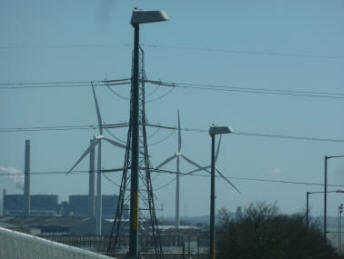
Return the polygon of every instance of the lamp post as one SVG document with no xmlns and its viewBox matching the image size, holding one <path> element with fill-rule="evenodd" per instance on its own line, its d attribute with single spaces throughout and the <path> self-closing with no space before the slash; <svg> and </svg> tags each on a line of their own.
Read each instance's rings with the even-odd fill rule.
<svg viewBox="0 0 344 259">
<path fill-rule="evenodd" d="M 327 160 L 333 158 L 343 158 L 344 156 L 344 155 L 337 155 L 333 156 L 325 156 L 324 159 L 324 220 L 323 225 L 324 223 L 323 229 L 323 233 L 325 241 L 327 237 Z"/>
<path fill-rule="evenodd" d="M 343 210 L 343 204 L 339 204 L 341 205 L 338 208 L 338 251 L 341 252 L 341 217 Z"/>
<path fill-rule="evenodd" d="M 129 257 L 138 258 L 138 207 L 138 191 L 139 181 L 138 177 L 139 143 L 139 30 L 140 24 L 167 21 L 168 17 L 164 11 L 144 11 L 137 9 L 133 10 L 131 20 L 131 24 L 134 28 L 134 46 L 133 61 L 132 88 L 131 90 L 132 94 L 131 100 L 132 106 L 132 112 L 130 121 L 132 128 L 132 138 L 131 161 L 131 182 L 130 205 L 130 226 L 129 249 Z"/>
<path fill-rule="evenodd" d="M 231 127 L 224 127 L 216 126 L 212 125 L 209 130 L 209 134 L 211 137 L 211 185 L 210 206 L 210 240 L 209 259 L 215 259 L 215 136 L 217 135 L 224 134 L 228 134 L 233 132 Z"/>
<path fill-rule="evenodd" d="M 321 194 L 325 192 L 322 191 L 316 191 L 312 192 L 307 192 L 306 195 L 306 223 L 308 227 L 309 221 L 309 196 L 312 194 Z M 336 190 L 334 191 L 329 191 L 326 193 L 344 193 L 344 190 Z"/>
</svg>

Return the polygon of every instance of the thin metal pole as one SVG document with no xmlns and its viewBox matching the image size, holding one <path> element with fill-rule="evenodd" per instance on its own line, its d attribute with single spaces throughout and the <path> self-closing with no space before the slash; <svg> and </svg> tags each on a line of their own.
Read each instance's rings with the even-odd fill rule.
<svg viewBox="0 0 344 259">
<path fill-rule="evenodd" d="M 95 215 L 95 162 L 95 148 L 93 147 L 90 152 L 89 171 L 89 216 L 94 217 Z M 93 139 L 90 141 L 92 146 L 93 142 L 94 144 L 95 139 Z"/>
<path fill-rule="evenodd" d="M 213 135 L 215 134 L 211 135 L 211 184 L 210 206 L 210 244 L 209 255 L 209 259 L 215 259 L 215 135 Z"/>
<path fill-rule="evenodd" d="M 176 185 L 176 200 L 175 209 L 175 213 L 176 229 L 179 229 L 180 224 L 179 207 L 179 201 L 180 183 L 180 157 L 178 154 L 177 159 L 177 168 Z"/>
<path fill-rule="evenodd" d="M 96 224 L 96 235 L 101 236 L 102 232 L 102 199 L 101 180 L 101 141 L 99 141 L 98 146 L 98 153 L 97 172 L 97 188 L 96 207 L 96 220 L 95 218 Z"/>
<path fill-rule="evenodd" d="M 24 215 L 26 216 L 30 216 L 31 205 L 30 190 L 30 140 L 25 140 L 25 165 L 24 176 L 25 180 L 24 181 L 24 189 L 25 205 L 24 210 L 25 208 Z"/>
<path fill-rule="evenodd" d="M 180 165 L 181 145 L 181 133 L 180 120 L 179 109 L 177 113 L 178 121 L 178 142 L 177 159 L 176 157 L 177 162 L 177 166 L 176 171 L 177 169 L 176 182 L 176 195 L 175 214 L 175 219 L 176 229 L 179 229 L 180 225 Z"/>
<path fill-rule="evenodd" d="M 341 243 L 342 245 L 341 236 L 341 219 L 342 211 L 340 211 L 339 226 L 339 252 L 341 252 Z"/>
<path fill-rule="evenodd" d="M 338 211 L 337 226 L 337 230 L 338 246 L 338 251 L 340 251 L 340 207 L 338 207 Z"/>
<path fill-rule="evenodd" d="M 132 135 L 131 170 L 131 177 L 130 218 L 130 229 L 129 256 L 137 258 L 138 256 L 138 249 L 137 245 L 138 241 L 138 165 L 139 133 L 139 87 L 138 83 L 139 79 L 139 24 L 133 25 L 134 29 L 134 49 L 133 66 L 132 89 L 132 98 L 131 102 L 132 104 L 132 110 L 131 119 L 130 123 L 132 124 Z"/>
<path fill-rule="evenodd" d="M 343 204 L 340 204 L 339 208 L 338 209 L 338 252 L 341 253 L 341 243 L 342 245 L 341 236 L 341 217 L 343 210 Z"/>
<path fill-rule="evenodd" d="M 191 258 L 191 238 L 189 234 L 188 237 L 188 258 Z"/>
<path fill-rule="evenodd" d="M 306 195 L 306 224 L 308 227 L 309 223 L 309 196 L 310 192 L 307 192 Z"/>
<path fill-rule="evenodd" d="M 323 233 L 325 241 L 327 237 L 327 161 L 328 157 L 326 156 L 325 155 L 324 162 L 324 218 L 323 225 L 324 223 L 323 229 Z"/>
</svg>

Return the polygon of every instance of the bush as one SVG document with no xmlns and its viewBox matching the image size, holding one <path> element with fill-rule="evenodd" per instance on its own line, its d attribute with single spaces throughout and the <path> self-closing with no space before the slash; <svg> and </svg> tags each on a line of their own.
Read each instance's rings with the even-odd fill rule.
<svg viewBox="0 0 344 259">
<path fill-rule="evenodd" d="M 338 255 L 333 247 L 323 239 L 322 233 L 313 225 L 307 226 L 302 215 L 293 215 L 291 216 L 279 214 L 278 209 L 275 205 L 268 205 L 264 203 L 251 204 L 239 217 L 233 218 L 223 209 L 220 213 L 221 220 L 217 232 L 217 250 L 219 259 L 302 259 L 335 259 L 344 258 Z"/>
</svg>

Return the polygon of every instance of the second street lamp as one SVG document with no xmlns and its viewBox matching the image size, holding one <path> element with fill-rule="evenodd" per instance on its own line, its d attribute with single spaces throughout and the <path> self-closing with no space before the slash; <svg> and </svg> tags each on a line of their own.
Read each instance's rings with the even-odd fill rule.
<svg viewBox="0 0 344 259">
<path fill-rule="evenodd" d="M 312 192 L 306 192 L 306 223 L 308 227 L 309 221 L 309 196 L 312 194 L 321 194 L 325 192 L 322 191 L 316 191 Z M 327 191 L 327 193 L 344 193 L 344 190 L 336 190 L 334 191 Z"/>
<path fill-rule="evenodd" d="M 343 212 L 343 202 L 338 208 L 338 250 L 340 254 L 341 250 L 341 242 L 342 244 L 341 239 L 341 216 Z"/>
<path fill-rule="evenodd" d="M 211 185 L 210 206 L 210 240 L 209 259 L 215 259 L 215 137 L 216 135 L 227 134 L 234 132 L 233 131 L 231 127 L 216 126 L 212 125 L 209 130 L 209 134 L 211 137 Z"/>
<path fill-rule="evenodd" d="M 328 159 L 335 158 L 344 158 L 344 155 L 337 155 L 333 156 L 325 156 L 324 159 L 324 218 L 323 225 L 324 223 L 323 229 L 323 233 L 325 241 L 327 237 L 327 163 Z"/>
</svg>

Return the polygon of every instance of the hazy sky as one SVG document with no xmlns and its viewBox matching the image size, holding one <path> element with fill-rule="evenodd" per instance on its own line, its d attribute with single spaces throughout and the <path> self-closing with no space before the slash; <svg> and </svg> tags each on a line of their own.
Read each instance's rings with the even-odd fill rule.
<svg viewBox="0 0 344 259">
<path fill-rule="evenodd" d="M 133 7 L 165 10 L 170 18 L 169 22 L 141 25 L 141 42 L 144 48 L 147 76 L 153 80 L 204 85 L 261 89 L 328 92 L 344 95 L 343 87 L 344 41 L 344 0 L 285 0 L 157 1 L 91 1 L 87 0 L 31 1 L 5 0 L 0 2 L 0 87 L 7 87 L 6 83 L 81 81 L 130 78 L 133 29 L 129 23 Z M 169 89 L 147 85 L 148 99 L 146 110 L 149 122 L 176 126 L 176 110 L 180 110 L 182 127 L 207 130 L 211 124 L 231 125 L 235 131 L 344 140 L 343 99 L 267 94 L 177 88 L 167 95 Z M 223 136 L 222 148 L 217 164 L 226 176 L 319 183 L 323 182 L 323 155 L 344 154 L 344 142 L 326 142 L 233 135 Z M 54 126 L 95 125 L 97 121 L 90 87 L 56 88 L 0 89 L 0 128 Z M 24 140 L 31 139 L 31 171 L 36 172 L 67 171 L 87 146 L 91 137 L 98 134 L 98 130 L 75 130 L 71 131 L 0 132 L 0 166 L 3 174 L 9 168 L 24 170 Z M 234 211 L 237 206 L 246 206 L 253 201 L 277 202 L 283 212 L 291 213 L 304 211 L 306 191 L 321 191 L 322 187 L 231 179 L 243 194 L 236 193 L 224 181 L 217 179 L 217 209 L 224 207 Z M 32 176 L 32 194 L 59 194 L 61 200 L 66 200 L 69 194 L 87 193 L 88 179 L 86 174 Z M 181 177 L 181 215 L 205 215 L 209 212 L 210 177 Z M 119 98 L 103 86 L 97 89 L 103 120 L 107 123 L 126 122 L 129 115 L 129 102 Z M 183 132 L 182 153 L 203 165 L 210 164 L 210 138 L 207 133 Z M 148 131 L 152 145 L 170 135 L 164 143 L 150 146 L 152 164 L 156 165 L 177 151 L 177 135 L 165 130 L 150 129 Z M 165 216 L 174 214 L 175 181 L 163 188 L 159 188 L 174 179 L 174 175 L 154 174 L 153 181 L 159 208 L 163 206 L 164 211 L 159 213 Z M 105 169 L 123 166 L 124 152 L 104 144 L 103 165 Z M 329 161 L 329 183 L 344 184 L 344 158 Z M 329 195 L 328 214 L 336 215 L 338 206 L 344 199 L 340 194 Z M 311 199 L 312 215 L 322 215 L 322 195 L 313 195 Z M 1 176 L 0 189 L 7 188 L 8 193 L 20 193 L 10 177 Z M 118 193 L 118 187 L 103 178 L 103 193 Z M 121 95 L 128 97 L 129 85 L 113 88 Z M 112 130 L 117 137 L 125 140 L 126 130 Z M 120 173 L 109 175 L 115 182 L 120 183 Z M 194 168 L 182 162 L 182 171 L 186 172 Z M 87 160 L 77 170 L 88 170 Z M 174 162 L 165 169 L 175 170 Z"/>
</svg>

